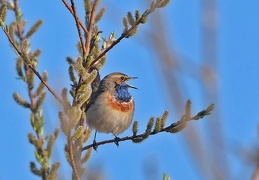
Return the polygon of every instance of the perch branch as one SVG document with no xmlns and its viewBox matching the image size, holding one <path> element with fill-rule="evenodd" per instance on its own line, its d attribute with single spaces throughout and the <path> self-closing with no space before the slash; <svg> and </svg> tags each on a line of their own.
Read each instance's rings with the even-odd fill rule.
<svg viewBox="0 0 259 180">
<path fill-rule="evenodd" d="M 149 135 L 154 135 L 158 133 L 165 132 L 175 133 L 179 132 L 185 128 L 188 121 L 194 120 L 198 120 L 204 117 L 205 116 L 210 114 L 210 113 L 214 108 L 214 103 L 207 108 L 207 109 L 200 112 L 196 115 L 188 119 L 186 119 L 186 115 L 185 115 L 178 121 L 164 128 L 157 132 L 153 131 L 151 131 Z M 115 143 L 115 144 L 122 141 L 132 140 L 132 141 L 140 139 L 141 140 L 140 142 L 145 139 L 143 137 L 146 135 L 147 131 L 143 133 L 138 135 L 127 136 L 122 138 L 116 138 L 108 140 L 105 140 L 103 141 L 90 144 L 82 148 L 82 151 L 86 150 L 90 148 L 95 148 L 99 146 L 100 145 L 102 145 L 110 143 Z"/>
</svg>

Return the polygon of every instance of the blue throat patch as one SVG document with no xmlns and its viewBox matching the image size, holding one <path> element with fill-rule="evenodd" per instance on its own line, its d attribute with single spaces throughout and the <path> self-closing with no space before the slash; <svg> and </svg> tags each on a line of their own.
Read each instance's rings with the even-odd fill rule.
<svg viewBox="0 0 259 180">
<path fill-rule="evenodd" d="M 129 102 L 132 98 L 131 94 L 128 92 L 128 88 L 127 84 L 123 83 L 121 84 L 116 86 L 116 93 L 115 98 L 120 101 L 123 102 Z"/>
</svg>

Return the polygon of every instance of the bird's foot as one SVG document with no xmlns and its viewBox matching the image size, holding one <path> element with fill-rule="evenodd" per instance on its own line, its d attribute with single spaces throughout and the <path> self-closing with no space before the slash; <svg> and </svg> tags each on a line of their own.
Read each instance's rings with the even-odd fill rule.
<svg viewBox="0 0 259 180">
<path fill-rule="evenodd" d="M 115 135 L 114 142 L 117 146 L 119 146 L 119 142 L 120 138 L 116 136 Z"/>
<path fill-rule="evenodd" d="M 98 147 L 98 146 L 95 140 L 93 142 L 93 148 L 96 152 Z"/>
</svg>

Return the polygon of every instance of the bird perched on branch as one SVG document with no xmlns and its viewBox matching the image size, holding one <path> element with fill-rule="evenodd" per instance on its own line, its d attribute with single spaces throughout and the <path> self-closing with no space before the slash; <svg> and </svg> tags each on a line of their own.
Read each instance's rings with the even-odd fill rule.
<svg viewBox="0 0 259 180">
<path fill-rule="evenodd" d="M 89 103 L 89 107 L 86 111 L 86 120 L 90 128 L 94 128 L 98 132 L 111 133 L 116 137 L 114 138 L 118 140 L 118 139 L 117 135 L 128 129 L 132 121 L 135 106 L 134 101 L 132 95 L 128 92 L 128 88 L 132 88 L 137 89 L 137 88 L 131 85 L 127 84 L 127 80 L 128 81 L 137 77 L 130 77 L 125 74 L 117 72 L 114 72 L 104 77 L 100 82 L 98 88 L 92 95 Z M 96 135 L 95 131 L 94 144 L 95 142 Z M 114 142 L 118 145 L 118 141 L 117 141 Z"/>
</svg>

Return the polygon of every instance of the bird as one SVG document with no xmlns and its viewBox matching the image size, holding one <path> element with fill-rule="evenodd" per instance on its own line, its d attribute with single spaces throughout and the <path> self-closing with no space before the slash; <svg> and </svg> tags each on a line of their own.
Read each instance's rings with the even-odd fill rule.
<svg viewBox="0 0 259 180">
<path fill-rule="evenodd" d="M 127 83 L 130 80 L 138 78 L 136 77 L 130 77 L 124 73 L 118 72 L 114 72 L 107 75 L 99 82 L 99 86 L 92 94 L 90 98 L 89 106 L 86 111 L 86 121 L 90 129 L 95 129 L 95 133 L 94 140 L 93 144 L 96 144 L 96 132 L 108 133 L 112 133 L 115 137 L 115 143 L 118 147 L 118 135 L 128 129 L 132 121 L 135 109 L 135 104 L 132 95 L 128 92 L 128 88 L 139 89 Z M 96 147 L 93 148 L 96 149 Z"/>
</svg>

